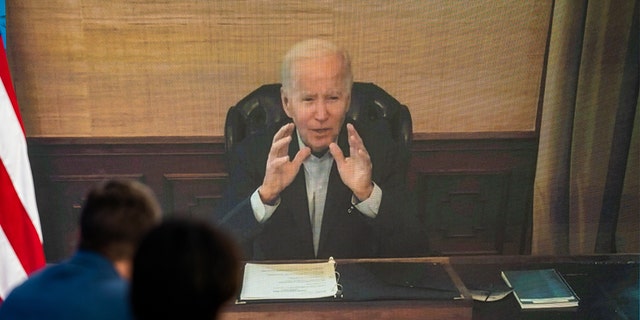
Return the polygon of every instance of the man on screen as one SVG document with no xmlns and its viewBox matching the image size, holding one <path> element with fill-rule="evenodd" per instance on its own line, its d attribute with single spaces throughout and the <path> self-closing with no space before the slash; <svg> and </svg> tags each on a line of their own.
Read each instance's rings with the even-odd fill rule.
<svg viewBox="0 0 640 320">
<path fill-rule="evenodd" d="M 217 223 L 231 231 L 242 244 L 247 259 L 284 259 L 347 258 L 425 255 L 426 241 L 405 183 L 405 175 L 408 159 L 392 139 L 387 125 L 381 121 L 370 124 L 346 123 L 345 119 L 349 107 L 353 80 L 349 55 L 330 41 L 311 39 L 295 44 L 286 55 L 282 65 L 282 79 L 281 97 L 284 111 L 293 122 L 247 138 L 233 150 L 232 161 L 237 164 L 230 174 L 230 185 L 216 213 Z"/>
</svg>

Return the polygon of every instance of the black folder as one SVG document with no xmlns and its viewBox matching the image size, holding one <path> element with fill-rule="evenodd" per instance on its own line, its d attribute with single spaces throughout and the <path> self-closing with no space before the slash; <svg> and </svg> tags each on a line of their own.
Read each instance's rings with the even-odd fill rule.
<svg viewBox="0 0 640 320">
<path fill-rule="evenodd" d="M 246 300 L 237 300 L 237 303 L 265 303 L 284 302 L 325 301 L 329 302 L 350 301 L 399 300 L 450 300 L 462 298 L 461 294 L 442 264 L 421 262 L 388 262 L 360 262 L 337 264 L 336 269 L 340 290 L 338 295 L 334 297 L 307 299 L 278 300 L 274 299 Z"/>
<path fill-rule="evenodd" d="M 448 300 L 461 298 L 461 294 L 442 264 L 436 263 L 412 262 L 372 262 L 364 263 L 338 264 L 336 268 L 340 276 L 339 282 L 342 287 L 342 301 L 391 300 Z"/>
</svg>

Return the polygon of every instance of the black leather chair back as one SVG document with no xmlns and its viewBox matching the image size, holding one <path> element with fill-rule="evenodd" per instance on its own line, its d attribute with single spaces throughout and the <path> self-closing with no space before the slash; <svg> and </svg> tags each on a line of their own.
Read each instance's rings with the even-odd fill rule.
<svg viewBox="0 0 640 320">
<path fill-rule="evenodd" d="M 278 127 L 292 121 L 283 111 L 280 92 L 281 84 L 268 84 L 260 87 L 248 95 L 228 110 L 225 123 L 225 149 L 228 156 L 235 146 L 246 137 L 262 130 L 271 125 Z M 354 82 L 352 90 L 351 103 L 347 118 L 356 123 L 362 121 L 375 121 L 381 119 L 387 120 L 392 131 L 393 139 L 403 146 L 409 151 L 412 140 L 412 119 L 408 108 L 390 95 L 380 87 L 372 83 Z"/>
</svg>

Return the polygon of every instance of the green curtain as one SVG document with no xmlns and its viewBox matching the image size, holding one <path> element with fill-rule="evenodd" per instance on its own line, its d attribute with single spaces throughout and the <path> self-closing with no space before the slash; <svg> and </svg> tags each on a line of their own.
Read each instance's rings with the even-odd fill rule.
<svg viewBox="0 0 640 320">
<path fill-rule="evenodd" d="M 532 254 L 587 254 L 599 252 L 640 252 L 640 192 L 639 135 L 638 92 L 639 88 L 638 45 L 640 35 L 638 25 L 639 1 L 610 0 L 574 1 L 555 1 L 554 7 L 540 128 L 540 140 L 534 189 Z"/>
</svg>

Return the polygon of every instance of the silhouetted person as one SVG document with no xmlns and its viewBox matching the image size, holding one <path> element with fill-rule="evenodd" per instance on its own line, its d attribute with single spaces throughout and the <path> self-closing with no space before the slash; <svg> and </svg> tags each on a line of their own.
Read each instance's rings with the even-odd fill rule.
<svg viewBox="0 0 640 320">
<path fill-rule="evenodd" d="M 142 242 L 135 256 L 131 289 L 131 301 L 136 320 L 182 319 L 197 320 L 210 320 L 215 319 L 222 305 L 235 296 L 240 284 L 240 262 L 235 243 L 229 238 L 206 222 L 184 218 L 174 219 L 167 220 L 149 233 Z"/>
<path fill-rule="evenodd" d="M 37 272 L 11 292 L 0 308 L 0 319 L 28 320 L 33 319 L 63 320 L 86 319 L 131 319 L 132 315 L 128 301 L 128 280 L 130 276 L 132 259 L 141 237 L 161 220 L 160 208 L 154 195 L 148 187 L 136 181 L 120 180 L 110 180 L 99 184 L 89 191 L 80 216 L 80 237 L 78 250 L 70 259 Z"/>
</svg>

